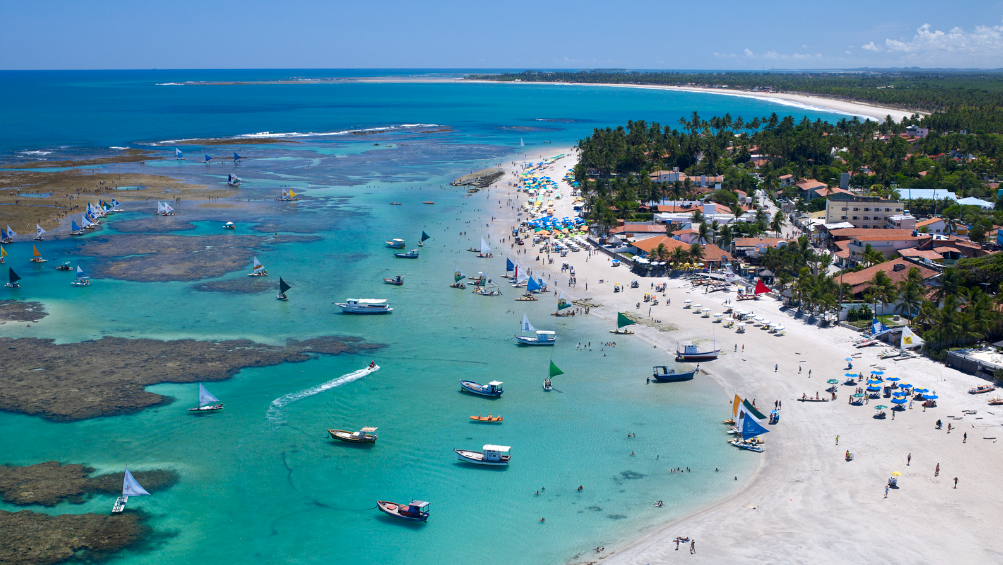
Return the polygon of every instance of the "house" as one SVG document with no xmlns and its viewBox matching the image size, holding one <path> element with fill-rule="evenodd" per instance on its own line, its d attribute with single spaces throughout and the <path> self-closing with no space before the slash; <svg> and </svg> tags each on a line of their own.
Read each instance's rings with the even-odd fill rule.
<svg viewBox="0 0 1003 565">
<path fill-rule="evenodd" d="M 910 230 L 866 230 L 866 234 L 852 236 L 846 250 L 850 251 L 849 258 L 852 262 L 861 262 L 865 251 L 868 245 L 873 249 L 881 253 L 887 258 L 903 249 L 917 248 L 922 243 L 929 239 L 929 236 L 914 236 Z M 837 232 L 846 230 L 834 230 Z"/>
<path fill-rule="evenodd" d="M 689 229 L 678 230 L 671 233 L 671 237 L 688 245 L 692 243 L 700 243 L 699 231 L 690 227 Z"/>
<path fill-rule="evenodd" d="M 778 177 L 779 182 L 781 188 L 785 188 L 790 185 L 794 183 L 794 177 L 790 174 L 785 174 L 787 175 L 782 175 Z"/>
<path fill-rule="evenodd" d="M 838 193 L 852 194 L 850 191 L 835 187 L 831 188 L 825 187 L 827 188 L 818 188 L 811 192 L 809 196 L 808 200 L 812 200 L 820 197 L 825 198 Z"/>
<path fill-rule="evenodd" d="M 881 263 L 856 272 L 845 273 L 841 276 L 843 284 L 849 284 L 852 288 L 851 294 L 860 299 L 864 292 L 872 286 L 870 282 L 878 271 L 884 271 L 895 285 L 907 279 L 909 271 L 913 268 L 918 269 L 925 284 L 930 284 L 940 273 L 935 269 L 916 264 L 906 259 L 900 258 Z"/>
<path fill-rule="evenodd" d="M 674 167 L 672 171 L 658 170 L 649 174 L 649 178 L 654 182 L 661 183 L 673 183 L 677 181 L 682 182 L 689 180 L 691 184 L 694 188 L 714 188 L 725 181 L 722 175 L 715 176 L 697 175 L 690 176 L 680 171 L 678 167 Z"/>
<path fill-rule="evenodd" d="M 922 261 L 926 261 L 943 265 L 946 257 L 941 253 L 932 249 L 928 250 L 924 249 L 915 248 L 911 249 L 903 249 L 898 252 L 904 258 Z"/>
<path fill-rule="evenodd" d="M 905 214 L 901 215 L 893 215 L 887 217 L 886 229 L 898 229 L 913 230 L 917 229 L 917 222 L 916 218 L 909 214 Z"/>
<path fill-rule="evenodd" d="M 955 261 L 962 258 L 979 257 L 991 254 L 991 252 L 982 248 L 979 244 L 974 243 L 966 239 L 959 238 L 954 236 L 933 236 L 918 247 L 920 250 L 933 250 L 938 252 L 945 256 L 945 264 L 951 264 Z M 945 254 L 951 251 L 956 252 L 956 255 L 948 256 Z"/>
<path fill-rule="evenodd" d="M 734 238 L 732 245 L 732 254 L 735 256 L 757 256 L 768 247 L 777 247 L 789 243 L 788 239 L 776 238 L 756 237 L 758 238 Z"/>
<path fill-rule="evenodd" d="M 670 237 L 662 236 L 660 237 L 654 237 L 635 242 L 631 244 L 632 250 L 636 254 L 648 257 L 652 251 L 662 245 L 671 254 L 675 248 L 680 248 L 688 252 L 691 246 Z M 701 260 L 707 268 L 717 268 L 721 266 L 722 257 L 729 263 L 732 259 L 732 255 L 714 244 L 707 244 L 700 247 L 703 249 L 703 257 Z"/>
<path fill-rule="evenodd" d="M 939 234 L 937 235 L 946 233 L 946 225 L 942 218 L 934 217 L 935 218 L 930 218 L 916 222 L 914 229 L 924 233 Z M 926 228 L 925 230 L 921 228 Z"/>
<path fill-rule="evenodd" d="M 816 197 L 815 190 L 827 188 L 826 184 L 814 179 L 806 179 L 795 183 L 799 191 L 800 196 L 805 200 L 810 200 Z"/>
<path fill-rule="evenodd" d="M 902 202 L 895 200 L 885 200 L 875 196 L 858 196 L 848 192 L 841 191 L 831 195 L 826 202 L 826 209 L 825 224 L 833 224 L 844 222 L 850 222 L 855 228 L 870 229 L 887 229 L 887 217 L 895 215 L 902 215 L 904 208 Z"/>
<path fill-rule="evenodd" d="M 630 239 L 642 239 L 660 235 L 666 235 L 666 226 L 660 223 L 654 224 L 644 223 L 640 224 L 636 223 L 628 223 L 609 230 L 609 236 L 619 236 Z"/>
</svg>

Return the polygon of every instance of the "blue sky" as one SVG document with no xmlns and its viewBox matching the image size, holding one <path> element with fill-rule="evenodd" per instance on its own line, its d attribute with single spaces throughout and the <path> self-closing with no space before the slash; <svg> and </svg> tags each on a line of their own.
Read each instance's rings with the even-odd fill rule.
<svg viewBox="0 0 1003 565">
<path fill-rule="evenodd" d="M 0 69 L 273 68 L 549 68 L 728 69 L 889 67 L 894 66 L 1003 68 L 1003 0 L 975 2 L 845 0 L 840 2 L 719 0 L 715 1 L 642 0 L 554 2 L 515 0 L 492 2 L 445 0 L 430 2 L 335 0 L 244 0 L 237 2 L 189 1 L 39 0 L 20 2 L 7 0 L 0 14 Z"/>
</svg>

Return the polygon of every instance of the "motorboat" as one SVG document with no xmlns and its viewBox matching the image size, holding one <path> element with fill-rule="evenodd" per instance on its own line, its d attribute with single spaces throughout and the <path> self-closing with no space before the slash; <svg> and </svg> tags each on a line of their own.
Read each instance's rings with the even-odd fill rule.
<svg viewBox="0 0 1003 565">
<path fill-rule="evenodd" d="M 996 389 L 995 385 L 989 384 L 983 385 L 975 387 L 969 390 L 969 394 L 978 394 L 990 392 Z"/>
<path fill-rule="evenodd" d="M 697 345 L 689 344 L 683 346 L 683 350 L 681 351 L 677 348 L 677 361 L 702 361 L 713 360 L 717 358 L 720 352 L 720 348 L 715 347 L 709 350 L 701 351 Z"/>
<path fill-rule="evenodd" d="M 223 227 L 224 229 L 228 229 L 232 230 L 236 228 L 235 224 L 232 222 L 226 222 L 226 223 Z"/>
<path fill-rule="evenodd" d="M 500 397 L 503 392 L 502 382 L 496 381 L 492 381 L 486 385 L 482 385 L 473 381 L 465 380 L 459 380 L 462 390 L 478 395 L 490 397 Z"/>
<path fill-rule="evenodd" d="M 72 266 L 70 261 L 65 261 L 60 265 L 54 268 L 57 270 L 66 271 L 73 271 L 74 269 Z"/>
<path fill-rule="evenodd" d="M 406 505 L 385 501 L 377 500 L 377 508 L 389 516 L 405 520 L 425 522 L 429 516 L 428 508 L 429 502 L 415 500 Z"/>
<path fill-rule="evenodd" d="M 654 366 L 652 378 L 659 382 L 672 382 L 690 380 L 694 377 L 696 371 L 680 372 L 676 372 L 675 369 L 670 369 L 666 366 Z"/>
<path fill-rule="evenodd" d="M 396 249 L 403 249 L 406 245 L 405 240 L 401 239 L 395 239 L 385 242 L 386 247 Z"/>
<path fill-rule="evenodd" d="M 470 416 L 470 419 L 475 421 L 482 422 L 487 422 L 498 423 L 503 421 L 505 419 L 501 416 L 494 416 L 490 414 L 486 417 L 480 415 L 476 416 Z"/>
<path fill-rule="evenodd" d="M 403 285 L 403 280 L 402 276 L 398 275 L 392 278 L 383 278 L 383 283 L 387 284 L 399 286 Z"/>
<path fill-rule="evenodd" d="M 516 335 L 515 337 L 518 345 L 531 345 L 535 346 L 542 345 L 554 345 L 556 342 L 556 332 L 552 331 L 536 330 L 536 336 L 528 336 Z"/>
<path fill-rule="evenodd" d="M 470 463 L 483 465 L 500 466 L 508 465 L 510 460 L 510 456 L 509 452 L 511 448 L 509 446 L 491 445 L 483 445 L 483 451 L 476 451 L 457 449 L 453 449 L 460 461 Z"/>
<path fill-rule="evenodd" d="M 375 433 L 378 427 L 362 427 L 359 431 L 353 432 L 344 430 L 332 429 L 327 430 L 333 439 L 337 439 L 343 441 L 353 443 L 375 443 L 378 437 Z"/>
<path fill-rule="evenodd" d="M 394 253 L 395 258 L 415 259 L 419 257 L 419 253 L 418 249 L 413 249 L 405 253 Z"/>
<path fill-rule="evenodd" d="M 342 309 L 343 313 L 356 314 L 383 314 L 392 312 L 393 308 L 388 305 L 386 299 L 361 299 L 349 298 L 343 303 L 334 303 Z"/>
</svg>

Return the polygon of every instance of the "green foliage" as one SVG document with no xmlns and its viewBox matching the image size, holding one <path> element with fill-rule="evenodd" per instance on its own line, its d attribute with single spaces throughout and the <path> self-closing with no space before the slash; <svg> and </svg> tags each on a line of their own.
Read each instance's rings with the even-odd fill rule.
<svg viewBox="0 0 1003 565">
<path fill-rule="evenodd" d="M 987 284 L 991 289 L 996 289 L 1003 280 L 1003 253 L 996 253 L 981 257 L 969 258 L 959 260 L 955 266 L 956 270 L 962 273 L 967 284 L 972 285 L 980 285 Z"/>
</svg>

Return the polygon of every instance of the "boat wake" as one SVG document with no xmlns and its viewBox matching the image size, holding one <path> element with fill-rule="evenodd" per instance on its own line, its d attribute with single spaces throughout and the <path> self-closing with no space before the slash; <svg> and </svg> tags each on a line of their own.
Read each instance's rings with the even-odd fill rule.
<svg viewBox="0 0 1003 565">
<path fill-rule="evenodd" d="M 362 378 L 380 369 L 377 364 L 375 367 L 362 369 L 336 378 L 314 387 L 285 395 L 272 401 L 265 416 L 270 420 L 277 423 L 283 422 L 281 414 L 282 409 L 287 405 L 307 397 L 315 395 L 330 389 L 335 388 Z"/>
</svg>

